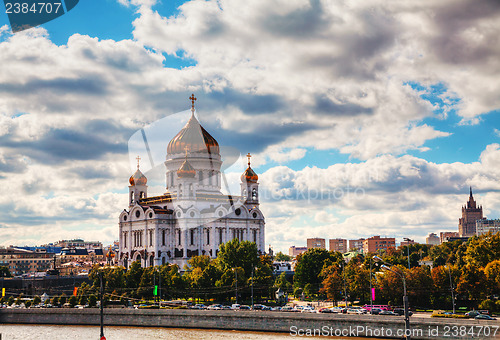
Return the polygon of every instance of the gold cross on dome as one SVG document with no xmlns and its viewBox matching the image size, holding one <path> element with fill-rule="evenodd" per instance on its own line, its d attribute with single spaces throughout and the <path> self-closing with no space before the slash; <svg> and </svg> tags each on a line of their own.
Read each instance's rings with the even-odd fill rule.
<svg viewBox="0 0 500 340">
<path fill-rule="evenodd" d="M 249 153 L 246 155 L 248 159 L 248 165 L 250 168 L 250 162 L 251 154 Z"/>
<path fill-rule="evenodd" d="M 197 99 L 194 95 L 193 93 L 189 98 L 191 100 L 192 104 L 191 112 L 192 111 L 194 113 L 195 108 L 194 104 Z"/>
<path fill-rule="evenodd" d="M 140 158 L 138 155 L 136 159 L 137 161 L 137 169 L 139 169 L 139 166 L 141 158 Z"/>
</svg>

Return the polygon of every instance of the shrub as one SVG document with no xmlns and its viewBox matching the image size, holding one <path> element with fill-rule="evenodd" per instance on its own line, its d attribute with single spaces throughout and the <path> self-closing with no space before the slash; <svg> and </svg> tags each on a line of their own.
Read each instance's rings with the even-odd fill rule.
<svg viewBox="0 0 500 340">
<path fill-rule="evenodd" d="M 29 308 L 32 304 L 31 300 L 27 300 L 29 301 L 25 301 L 25 303 L 24 303 L 26 308 Z"/>
<path fill-rule="evenodd" d="M 489 310 L 490 312 L 495 310 L 496 308 L 495 302 L 494 301 L 490 299 L 485 299 L 487 300 L 483 300 L 479 305 L 479 309 Z"/>
<path fill-rule="evenodd" d="M 72 308 L 77 304 L 77 297 L 73 295 L 69 298 L 68 302 Z"/>
<path fill-rule="evenodd" d="M 95 307 L 97 302 L 97 300 L 96 296 L 92 294 L 92 295 L 89 296 L 88 303 L 90 307 Z"/>
<path fill-rule="evenodd" d="M 41 302 L 41 298 L 37 295 L 36 295 L 33 300 L 33 304 L 36 305 L 40 304 Z"/>
</svg>

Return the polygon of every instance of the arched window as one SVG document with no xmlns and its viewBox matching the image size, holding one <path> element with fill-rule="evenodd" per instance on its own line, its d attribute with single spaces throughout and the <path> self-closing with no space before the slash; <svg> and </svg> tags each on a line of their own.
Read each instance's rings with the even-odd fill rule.
<svg viewBox="0 0 500 340">
<path fill-rule="evenodd" d="M 212 184 L 213 178 L 212 180 L 213 175 L 213 171 L 212 170 L 209 174 L 209 185 L 213 185 Z"/>
<path fill-rule="evenodd" d="M 199 171 L 199 183 L 203 184 L 203 172 L 201 171 Z"/>
<path fill-rule="evenodd" d="M 178 234 L 178 244 L 181 245 L 181 232 L 179 229 Z"/>
<path fill-rule="evenodd" d="M 170 186 L 173 186 L 174 184 L 174 173 L 172 170 L 170 173 Z"/>
<path fill-rule="evenodd" d="M 194 245 L 194 229 L 191 229 L 190 232 L 190 244 L 193 245 Z"/>
<path fill-rule="evenodd" d="M 144 199 L 145 197 L 145 193 L 144 192 L 140 192 L 140 199 Z"/>
<path fill-rule="evenodd" d="M 193 184 L 190 184 L 189 189 L 189 193 L 190 197 L 194 196 L 193 188 Z"/>
<path fill-rule="evenodd" d="M 178 197 L 181 197 L 182 195 L 182 184 L 179 184 Z"/>
<path fill-rule="evenodd" d="M 257 240 L 257 230 L 253 230 L 253 242 L 255 242 L 256 244 Z"/>
<path fill-rule="evenodd" d="M 222 228 L 220 229 L 219 230 L 219 244 L 222 244 L 223 242 L 223 232 Z"/>
<path fill-rule="evenodd" d="M 252 200 L 257 200 L 257 190 L 258 189 L 254 188 L 252 190 Z"/>
<path fill-rule="evenodd" d="M 210 229 L 208 229 L 206 230 L 207 238 L 207 243 L 205 244 L 210 245 Z"/>
<path fill-rule="evenodd" d="M 130 203 L 134 203 L 134 192 L 132 192 L 134 191 L 130 192 Z"/>
<path fill-rule="evenodd" d="M 162 246 L 165 246 L 165 231 L 163 228 L 162 233 Z"/>
</svg>

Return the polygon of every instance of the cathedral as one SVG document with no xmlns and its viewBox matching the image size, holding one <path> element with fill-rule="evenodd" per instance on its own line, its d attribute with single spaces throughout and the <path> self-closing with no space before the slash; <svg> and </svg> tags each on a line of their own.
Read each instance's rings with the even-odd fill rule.
<svg viewBox="0 0 500 340">
<path fill-rule="evenodd" d="M 241 176 L 241 191 L 239 196 L 229 195 L 221 193 L 221 182 L 224 175 L 221 171 L 222 161 L 218 142 L 201 125 L 195 116 L 194 102 L 196 98 L 192 95 L 191 117 L 187 123 L 168 144 L 165 164 L 166 170 L 166 192 L 159 196 L 148 196 L 147 177 L 140 171 L 139 156 L 136 172 L 129 178 L 129 206 L 119 215 L 119 264 L 127 267 L 134 261 L 139 261 L 143 267 L 165 264 L 177 264 L 182 269 L 191 257 L 199 255 L 207 255 L 213 258 L 217 256 L 219 245 L 236 238 L 240 240 L 255 242 L 259 251 L 264 253 L 265 239 L 265 219 L 259 208 L 259 191 L 258 176 L 250 167 L 250 154 L 248 154 L 248 167 Z"/>
</svg>

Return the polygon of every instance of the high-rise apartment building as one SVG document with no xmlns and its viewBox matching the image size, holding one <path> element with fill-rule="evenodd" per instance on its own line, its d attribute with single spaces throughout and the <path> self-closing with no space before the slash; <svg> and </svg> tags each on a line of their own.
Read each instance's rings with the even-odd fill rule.
<svg viewBox="0 0 500 340">
<path fill-rule="evenodd" d="M 472 236 L 476 234 L 476 221 L 483 219 L 483 215 L 482 206 L 476 206 L 476 202 L 473 197 L 472 188 L 470 188 L 470 195 L 467 204 L 462 207 L 462 216 L 459 220 L 459 237 L 468 237 Z"/>
</svg>

